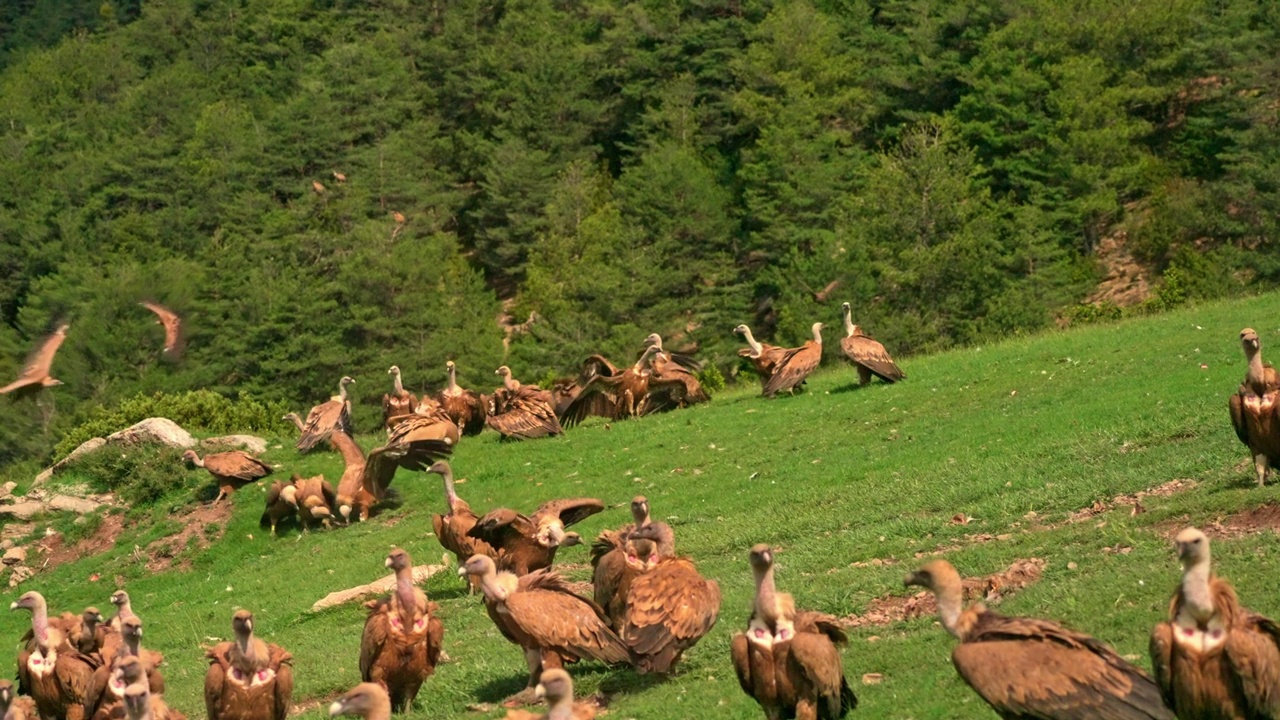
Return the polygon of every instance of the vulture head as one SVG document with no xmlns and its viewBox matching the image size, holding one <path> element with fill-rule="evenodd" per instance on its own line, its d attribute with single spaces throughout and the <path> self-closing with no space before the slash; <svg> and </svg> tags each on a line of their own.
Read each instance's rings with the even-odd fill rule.
<svg viewBox="0 0 1280 720">
<path fill-rule="evenodd" d="M 647 346 L 655 346 L 661 349 L 662 347 L 662 339 L 660 335 L 656 333 L 652 333 L 645 338 L 644 343 Z"/>
<path fill-rule="evenodd" d="M 388 370 L 388 374 L 393 375 L 399 375 L 401 371 L 396 365 L 392 365 Z"/>
<path fill-rule="evenodd" d="M 842 313 L 846 315 L 851 314 L 851 304 L 848 302 L 844 302 L 841 307 L 842 309 Z"/>
<path fill-rule="evenodd" d="M 660 557 L 671 557 L 675 556 L 674 541 L 674 533 L 668 524 L 659 522 L 657 523 L 651 522 L 643 526 L 636 528 L 631 534 L 630 538 L 634 541 L 647 541 L 654 545 L 652 563 L 656 563 Z"/>
<path fill-rule="evenodd" d="M 148 685 L 143 681 L 129 685 L 124 691 L 123 702 L 126 716 L 130 720 L 139 720 L 150 717 L 150 694 Z"/>
<path fill-rule="evenodd" d="M 434 463 L 429 467 L 427 468 L 426 472 L 438 474 L 442 476 L 452 476 L 451 467 L 447 461 L 440 460 Z"/>
<path fill-rule="evenodd" d="M 280 498 L 295 508 L 298 508 L 297 495 L 298 487 L 292 482 L 283 487 L 280 493 Z M 296 477 L 296 481 L 302 479 Z"/>
<path fill-rule="evenodd" d="M 496 566 L 492 558 L 485 555 L 474 555 L 459 567 L 458 574 L 460 576 L 474 575 L 482 577 L 496 573 Z"/>
<path fill-rule="evenodd" d="M 1205 534 L 1196 528 L 1186 528 L 1176 536 L 1175 541 L 1179 559 L 1184 567 L 1190 567 L 1209 562 L 1210 557 L 1209 540 Z"/>
<path fill-rule="evenodd" d="M 646 496 L 635 496 L 631 502 L 631 512 L 634 523 L 637 528 L 648 524 L 650 517 L 650 509 Z"/>
<path fill-rule="evenodd" d="M 135 651 L 141 640 L 143 633 L 142 625 L 139 619 L 135 615 L 122 620 L 120 626 L 120 632 L 123 640 L 130 649 Z"/>
<path fill-rule="evenodd" d="M 183 452 L 182 459 L 189 464 L 198 467 L 202 466 L 203 464 L 197 453 L 193 450 L 189 449 Z"/>
<path fill-rule="evenodd" d="M 550 707 L 558 706 L 571 705 L 573 701 L 573 683 L 569 674 L 561 668 L 547 669 L 542 673 L 540 681 L 535 690 L 536 697 L 545 700 Z"/>
<path fill-rule="evenodd" d="M 907 575 L 904 579 L 904 586 L 918 586 L 930 591 L 936 595 L 950 589 L 958 591 L 962 589 L 961 579 L 958 573 L 950 563 L 944 560 L 934 560 L 924 565 L 914 572 Z"/>
<path fill-rule="evenodd" d="M 485 555 L 475 555 L 470 558 L 458 570 L 458 576 L 473 576 L 479 579 L 481 589 L 487 600 L 498 602 L 505 601 L 508 595 L 518 589 L 518 580 L 514 574 L 508 572 L 498 573 L 493 559 Z"/>
<path fill-rule="evenodd" d="M 7 713 L 8 709 L 12 703 L 15 696 L 15 692 L 12 682 L 8 680 L 0 680 L 0 717 Z"/>
<path fill-rule="evenodd" d="M 560 544 L 561 547 L 570 547 L 584 544 L 583 543 L 583 539 L 579 533 L 570 531 L 566 533 Z"/>
<path fill-rule="evenodd" d="M 343 522 L 349 524 L 351 519 L 350 516 L 352 511 L 352 507 L 350 503 L 343 503 L 338 508 L 340 516 L 342 516 Z"/>
<path fill-rule="evenodd" d="M 744 324 L 739 324 L 732 330 L 736 334 L 745 335 L 751 332 L 748 326 Z"/>
<path fill-rule="evenodd" d="M 145 681 L 145 674 L 140 659 L 135 656 L 127 656 L 116 661 L 114 670 L 112 672 L 114 682 L 116 680 L 123 681 L 119 683 L 126 686 Z"/>
<path fill-rule="evenodd" d="M 252 636 L 253 632 L 253 617 L 250 611 L 241 609 L 236 611 L 233 616 L 232 627 L 237 640 L 246 640 Z"/>
<path fill-rule="evenodd" d="M 749 555 L 749 562 L 754 572 L 758 574 L 762 574 L 770 569 L 773 565 L 773 555 L 772 550 L 768 544 L 755 544 L 750 550 Z"/>
<path fill-rule="evenodd" d="M 400 548 L 395 548 L 389 554 L 385 562 L 386 567 L 396 572 L 408 568 L 412 568 L 412 563 L 409 554 L 404 550 Z"/>
<path fill-rule="evenodd" d="M 82 615 L 82 623 L 92 632 L 99 623 L 105 622 L 105 618 L 96 607 L 90 606 L 85 609 Z"/>
<path fill-rule="evenodd" d="M 382 685 L 375 683 L 363 683 L 356 686 L 329 706 L 329 717 L 335 717 L 345 715 L 352 715 L 362 717 L 389 717 L 391 712 L 390 698 L 386 690 Z"/>
<path fill-rule="evenodd" d="M 825 324 L 820 322 L 814 322 L 812 327 L 813 340 L 819 344 L 822 342 L 821 331 L 825 328 Z"/>
<path fill-rule="evenodd" d="M 10 610 L 24 609 L 34 613 L 39 609 L 43 609 L 47 608 L 45 600 L 39 592 L 34 591 L 30 591 L 20 596 L 17 600 L 11 603 Z"/>
<path fill-rule="evenodd" d="M 356 383 L 355 379 L 349 376 L 343 376 L 340 380 L 340 386 L 344 387 Z"/>
<path fill-rule="evenodd" d="M 448 360 L 446 363 L 446 371 L 456 371 L 456 365 L 454 361 Z"/>
<path fill-rule="evenodd" d="M 1260 349 L 1260 341 L 1257 332 L 1251 328 L 1243 328 L 1240 333 L 1240 339 L 1244 350 L 1246 354 L 1252 354 Z"/>
<path fill-rule="evenodd" d="M 118 610 L 129 606 L 130 600 L 126 591 L 118 590 L 111 595 L 110 602 L 118 608 Z"/>
<path fill-rule="evenodd" d="M 561 546 L 564 542 L 567 535 L 564 529 L 563 522 L 557 518 L 552 518 L 543 522 L 538 528 L 535 535 L 536 542 L 543 547 L 552 548 Z"/>
<path fill-rule="evenodd" d="M 500 377 L 506 378 L 511 376 L 511 369 L 507 366 L 503 365 L 495 370 L 495 375 L 502 376 Z"/>
</svg>

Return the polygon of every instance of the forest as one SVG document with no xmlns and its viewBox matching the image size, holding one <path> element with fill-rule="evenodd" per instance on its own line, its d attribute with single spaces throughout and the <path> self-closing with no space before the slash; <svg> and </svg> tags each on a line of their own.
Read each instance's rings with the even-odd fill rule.
<svg viewBox="0 0 1280 720">
<path fill-rule="evenodd" d="M 305 408 L 331 394 L 344 373 L 370 419 L 397 363 L 414 390 L 443 383 L 445 360 L 456 359 L 463 385 L 488 388 L 500 362 L 530 383 L 570 374 L 590 352 L 628 362 L 650 331 L 734 376 L 739 322 L 778 344 L 797 345 L 818 320 L 839 338 L 840 302 L 852 302 L 855 319 L 900 356 L 1032 331 L 1074 318 L 1101 278 L 1098 243 L 1114 236 L 1157 278 L 1153 307 L 1275 288 L 1280 273 L 1280 5 L 1270 0 L 40 0 L 14 0 L 0 5 L 0 377 L 16 377 L 30 348 L 62 321 L 72 326 L 52 372 L 65 383 L 38 401 L 1 398 L 0 464 L 46 458 L 60 437 L 98 409 L 137 396 L 199 389 Z M 187 318 L 189 348 L 180 364 L 160 360 L 161 332 L 140 300 L 161 301 Z"/>
</svg>

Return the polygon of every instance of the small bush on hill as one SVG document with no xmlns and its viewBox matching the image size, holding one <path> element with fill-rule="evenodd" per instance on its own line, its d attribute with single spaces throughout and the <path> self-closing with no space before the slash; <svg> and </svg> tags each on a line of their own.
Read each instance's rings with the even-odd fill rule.
<svg viewBox="0 0 1280 720">
<path fill-rule="evenodd" d="M 186 484 L 186 476 L 180 450 L 161 446 L 140 446 L 123 451 L 109 447 L 86 455 L 76 460 L 68 470 L 83 478 L 97 492 L 113 492 L 133 506 L 153 503 Z"/>
<path fill-rule="evenodd" d="M 709 394 L 714 394 L 726 388 L 726 381 L 724 376 L 717 366 L 713 364 L 708 364 L 704 369 L 697 374 L 698 380 Z"/>
</svg>

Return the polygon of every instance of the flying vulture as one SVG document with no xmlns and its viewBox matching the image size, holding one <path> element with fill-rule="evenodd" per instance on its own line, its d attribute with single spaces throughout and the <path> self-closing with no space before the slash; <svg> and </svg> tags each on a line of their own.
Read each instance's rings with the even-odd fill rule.
<svg viewBox="0 0 1280 720">
<path fill-rule="evenodd" d="M 65 338 L 70 325 L 64 324 L 42 342 L 40 346 L 28 357 L 21 374 L 17 379 L 0 389 L 0 395 L 13 393 L 15 397 L 23 397 L 33 395 L 43 388 L 64 384 L 49 375 L 54 356 Z"/>
</svg>

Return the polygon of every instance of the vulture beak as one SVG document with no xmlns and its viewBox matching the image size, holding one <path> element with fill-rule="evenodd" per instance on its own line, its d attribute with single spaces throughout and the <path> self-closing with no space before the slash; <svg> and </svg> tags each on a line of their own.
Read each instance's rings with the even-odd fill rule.
<svg viewBox="0 0 1280 720">
<path fill-rule="evenodd" d="M 924 584 L 918 572 L 913 572 L 904 577 L 903 583 L 904 587 L 917 586 L 923 586 Z"/>
<path fill-rule="evenodd" d="M 99 613 L 96 616 L 96 622 L 101 623 L 107 622 L 106 621 L 105 617 L 103 614 Z"/>
<path fill-rule="evenodd" d="M 468 571 L 465 565 L 458 568 L 457 573 L 458 577 L 464 577 L 468 575 Z"/>
<path fill-rule="evenodd" d="M 546 693 L 546 689 L 544 684 L 540 683 L 535 687 L 535 697 L 540 700 L 545 699 Z"/>
<path fill-rule="evenodd" d="M 343 714 L 344 707 L 344 703 L 342 699 L 339 699 L 331 704 L 329 708 L 329 717 L 336 717 Z"/>
<path fill-rule="evenodd" d="M 21 607 L 17 601 L 11 603 L 10 608 L 11 611 L 19 609 Z"/>
<path fill-rule="evenodd" d="M 384 565 L 389 568 L 393 565 L 392 559 L 389 557 L 385 560 Z"/>
<path fill-rule="evenodd" d="M 345 504 L 339 507 L 340 514 L 341 514 L 345 522 L 349 522 L 351 510 L 351 506 Z"/>
</svg>

